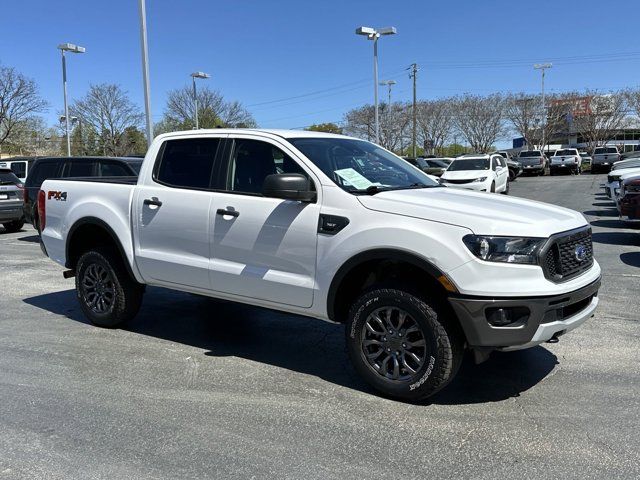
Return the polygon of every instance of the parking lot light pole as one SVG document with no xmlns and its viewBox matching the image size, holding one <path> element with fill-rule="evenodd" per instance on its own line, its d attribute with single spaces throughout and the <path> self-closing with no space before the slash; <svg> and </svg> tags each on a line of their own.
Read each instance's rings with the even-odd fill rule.
<svg viewBox="0 0 640 480">
<path fill-rule="evenodd" d="M 193 95 L 194 107 L 195 129 L 199 129 L 198 112 L 198 105 L 196 85 L 196 78 L 207 79 L 211 77 L 211 75 L 203 72 L 198 71 L 191 74 L 193 86 Z"/>
<path fill-rule="evenodd" d="M 384 80 L 379 82 L 379 85 L 388 87 L 388 106 L 392 105 L 391 104 L 391 100 L 392 86 L 398 83 L 394 80 Z"/>
<path fill-rule="evenodd" d="M 355 34 L 365 36 L 370 40 L 373 40 L 374 60 L 374 66 L 373 70 L 374 78 L 374 105 L 375 127 L 375 135 L 376 143 L 379 143 L 379 116 L 378 93 L 378 63 L 377 44 L 379 36 L 388 35 L 392 35 L 397 33 L 396 27 L 385 27 L 377 30 L 371 27 L 358 27 Z"/>
<path fill-rule="evenodd" d="M 69 117 L 67 95 L 67 85 L 66 62 L 65 52 L 78 53 L 85 53 L 86 49 L 83 47 L 69 43 L 64 43 L 57 46 L 57 48 L 61 51 L 62 65 L 63 86 L 64 108 L 64 119 L 67 148 L 67 156 L 71 156 L 70 136 L 69 127 Z"/>
<path fill-rule="evenodd" d="M 146 15 L 146 7 L 145 0 L 139 0 L 140 31 L 142 62 L 143 85 L 145 105 L 146 125 L 146 134 L 148 146 L 150 145 L 153 139 L 153 127 L 151 111 L 150 89 L 149 70 L 147 36 Z"/>
<path fill-rule="evenodd" d="M 541 70 L 541 85 L 542 107 L 542 137 L 541 148 L 544 154 L 545 142 L 546 118 L 545 93 L 544 85 L 545 75 L 545 70 L 552 68 L 552 63 L 545 63 L 543 64 L 534 64 L 534 69 Z"/>
</svg>

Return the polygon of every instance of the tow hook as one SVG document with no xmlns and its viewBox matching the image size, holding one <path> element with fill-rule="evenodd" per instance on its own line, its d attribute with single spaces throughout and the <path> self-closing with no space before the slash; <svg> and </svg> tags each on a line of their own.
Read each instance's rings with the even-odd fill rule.
<svg viewBox="0 0 640 480">
<path fill-rule="evenodd" d="M 63 272 L 63 276 L 66 280 L 67 279 L 75 277 L 76 273 L 75 270 L 67 270 Z"/>
<path fill-rule="evenodd" d="M 563 331 L 559 332 L 557 332 L 545 343 L 549 343 L 554 344 L 559 342 L 559 336 L 560 336 L 565 332 Z"/>
</svg>

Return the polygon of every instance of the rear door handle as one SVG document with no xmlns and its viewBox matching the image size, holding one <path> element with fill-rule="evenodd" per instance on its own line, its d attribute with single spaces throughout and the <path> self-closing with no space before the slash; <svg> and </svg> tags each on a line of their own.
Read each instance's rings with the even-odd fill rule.
<svg viewBox="0 0 640 480">
<path fill-rule="evenodd" d="M 152 197 L 151 199 L 144 199 L 143 204 L 146 205 L 151 205 L 159 207 L 162 206 L 162 202 L 156 197 Z"/>
<path fill-rule="evenodd" d="M 229 215 L 230 216 L 237 217 L 239 216 L 239 212 L 235 210 L 221 209 L 217 209 L 217 210 L 216 214 L 219 215 L 225 216 Z"/>
</svg>

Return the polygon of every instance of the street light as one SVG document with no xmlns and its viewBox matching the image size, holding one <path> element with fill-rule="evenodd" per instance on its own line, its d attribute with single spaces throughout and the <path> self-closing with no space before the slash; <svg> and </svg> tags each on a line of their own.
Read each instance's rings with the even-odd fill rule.
<svg viewBox="0 0 640 480">
<path fill-rule="evenodd" d="M 199 129 L 198 114 L 198 106 L 196 86 L 196 78 L 207 79 L 211 77 L 211 75 L 203 72 L 198 71 L 191 74 L 193 85 L 193 93 L 195 120 L 195 130 Z"/>
<path fill-rule="evenodd" d="M 85 53 L 85 48 L 71 43 L 64 43 L 57 46 L 57 48 L 61 51 L 62 64 L 63 88 L 65 119 L 65 129 L 67 148 L 67 156 L 71 156 L 69 125 L 69 116 L 67 98 L 67 86 L 66 61 L 65 52 L 78 53 Z"/>
<path fill-rule="evenodd" d="M 541 70 L 542 76 L 542 86 L 541 90 L 542 94 L 542 143 L 541 147 L 544 154 L 545 141 L 546 119 L 545 96 L 544 84 L 545 76 L 545 70 L 552 68 L 552 63 L 545 63 L 543 64 L 534 64 L 534 69 Z"/>
<path fill-rule="evenodd" d="M 392 86 L 398 83 L 394 80 L 384 80 L 379 82 L 379 85 L 388 87 L 388 106 L 392 105 L 391 104 L 391 96 Z"/>
<path fill-rule="evenodd" d="M 375 123 L 375 133 L 376 143 L 379 143 L 379 127 L 378 92 L 378 65 L 377 44 L 379 36 L 388 35 L 392 35 L 397 33 L 396 27 L 386 27 L 378 29 L 377 30 L 371 27 L 360 27 L 356 29 L 356 34 L 359 35 L 366 36 L 369 40 L 373 40 L 374 52 L 374 101 Z"/>
</svg>

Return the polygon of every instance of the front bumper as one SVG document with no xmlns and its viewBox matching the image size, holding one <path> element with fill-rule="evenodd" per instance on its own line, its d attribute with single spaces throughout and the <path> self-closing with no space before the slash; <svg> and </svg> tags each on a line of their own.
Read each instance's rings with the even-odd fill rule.
<svg viewBox="0 0 640 480">
<path fill-rule="evenodd" d="M 448 183 L 446 179 L 443 179 L 442 184 L 448 187 L 464 189 L 476 191 L 485 192 L 489 191 L 490 189 L 491 182 L 486 181 L 482 182 L 472 182 L 464 183 L 460 184 Z"/>
<path fill-rule="evenodd" d="M 449 300 L 460 322 L 470 347 L 495 348 L 505 350 L 514 350 L 527 348 L 537 345 L 576 328 L 593 315 L 598 303 L 598 291 L 601 282 L 599 277 L 597 280 L 586 286 L 572 292 L 553 296 L 510 298 L 490 298 L 467 296 L 451 296 Z M 487 310 L 499 308 L 511 309 L 520 307 L 528 308 L 529 314 L 525 321 L 519 322 L 514 326 L 497 327 L 490 324 L 487 318 Z"/>
</svg>

